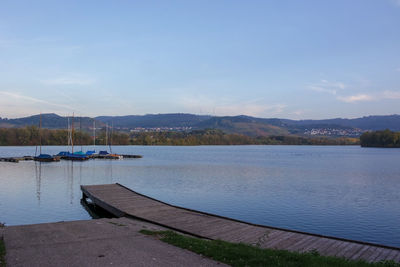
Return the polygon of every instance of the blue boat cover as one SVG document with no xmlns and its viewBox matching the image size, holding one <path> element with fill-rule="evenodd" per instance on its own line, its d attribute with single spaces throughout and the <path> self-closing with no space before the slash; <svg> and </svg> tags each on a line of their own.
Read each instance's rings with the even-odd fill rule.
<svg viewBox="0 0 400 267">
<path fill-rule="evenodd" d="M 41 155 L 37 156 L 37 158 L 48 159 L 53 158 L 51 155 L 47 154 L 39 154 Z"/>
<path fill-rule="evenodd" d="M 108 155 L 109 154 L 108 151 L 101 151 L 100 150 L 99 155 Z"/>
</svg>

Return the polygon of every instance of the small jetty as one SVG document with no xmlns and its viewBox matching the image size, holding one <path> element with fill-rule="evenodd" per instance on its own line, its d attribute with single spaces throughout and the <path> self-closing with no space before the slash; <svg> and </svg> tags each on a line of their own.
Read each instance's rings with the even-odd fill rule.
<svg viewBox="0 0 400 267">
<path fill-rule="evenodd" d="M 2 157 L 0 158 L 0 162 L 11 162 L 18 163 L 20 161 L 25 161 L 32 160 L 35 158 L 32 156 L 24 156 L 22 157 Z"/>
<path fill-rule="evenodd" d="M 400 263 L 400 248 L 351 240 L 308 233 L 292 230 L 253 224 L 216 215 L 171 205 L 136 192 L 119 184 L 107 184 L 105 185 L 92 185 L 80 186 L 83 193 L 83 199 L 90 199 L 93 203 L 117 217 L 124 217 L 137 219 L 197 237 L 215 240 L 218 239 L 236 243 L 240 242 L 258 246 L 258 247 L 302 252 L 317 251 L 322 255 L 341 257 L 353 260 L 364 260 L 368 262 L 378 262 L 384 260 L 392 260 Z"/>
<path fill-rule="evenodd" d="M 140 155 L 134 155 L 122 154 L 123 158 L 141 158 L 144 156 Z"/>
</svg>

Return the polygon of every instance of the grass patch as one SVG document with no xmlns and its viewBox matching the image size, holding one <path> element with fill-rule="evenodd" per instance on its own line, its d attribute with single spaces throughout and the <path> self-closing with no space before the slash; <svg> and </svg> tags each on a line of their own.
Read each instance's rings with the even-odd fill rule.
<svg viewBox="0 0 400 267">
<path fill-rule="evenodd" d="M 5 267 L 6 265 L 5 258 L 6 252 L 4 242 L 2 238 L 0 238 L 0 267 Z"/>
<path fill-rule="evenodd" d="M 162 241 L 207 257 L 217 261 L 225 263 L 234 266 L 306 266 L 325 267 L 323 266 L 363 267 L 365 266 L 400 267 L 400 264 L 390 261 L 375 263 L 368 263 L 364 261 L 352 261 L 341 258 L 329 257 L 319 255 L 318 252 L 314 251 L 307 253 L 299 253 L 280 250 L 264 249 L 241 243 L 237 244 L 218 240 L 205 240 L 181 235 L 171 231 L 159 231 L 141 230 L 140 232 L 143 234 L 154 236 Z"/>
</svg>

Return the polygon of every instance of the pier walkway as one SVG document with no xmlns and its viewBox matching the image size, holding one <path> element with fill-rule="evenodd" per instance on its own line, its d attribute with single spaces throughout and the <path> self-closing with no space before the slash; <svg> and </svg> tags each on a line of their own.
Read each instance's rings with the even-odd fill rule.
<svg viewBox="0 0 400 267">
<path fill-rule="evenodd" d="M 386 246 L 319 235 L 247 223 L 232 219 L 175 206 L 154 199 L 133 191 L 119 184 L 109 184 L 105 185 L 99 185 L 81 186 L 84 197 L 90 199 L 97 205 L 118 217 L 127 217 L 138 219 L 198 237 L 210 239 L 218 239 L 236 243 L 240 242 L 255 245 L 259 247 L 304 252 L 316 250 L 322 255 L 341 257 L 356 260 L 362 259 L 371 262 L 377 262 L 383 260 L 392 260 L 400 263 L 400 248 Z"/>
</svg>

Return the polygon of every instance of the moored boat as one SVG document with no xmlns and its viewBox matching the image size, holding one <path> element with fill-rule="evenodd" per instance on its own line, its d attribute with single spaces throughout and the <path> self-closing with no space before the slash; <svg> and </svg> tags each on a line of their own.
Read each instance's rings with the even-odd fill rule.
<svg viewBox="0 0 400 267">
<path fill-rule="evenodd" d="M 60 161 L 60 157 L 56 156 L 54 156 L 47 154 L 40 154 L 40 155 L 33 157 L 34 162 L 35 161 L 44 162 L 55 162 Z"/>
<path fill-rule="evenodd" d="M 34 161 L 45 162 L 53 162 L 60 161 L 60 157 L 47 154 L 42 154 L 42 139 L 41 134 L 42 120 L 42 116 L 40 113 L 39 130 L 39 138 L 40 152 L 38 156 L 36 156 L 37 150 L 37 146 L 36 149 L 35 155 L 33 158 Z"/>
<path fill-rule="evenodd" d="M 96 156 L 97 158 L 106 159 L 123 159 L 123 156 L 118 154 L 109 153 L 108 151 L 100 151 L 98 155 Z"/>
</svg>

